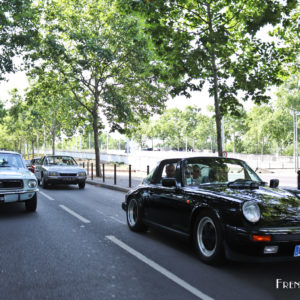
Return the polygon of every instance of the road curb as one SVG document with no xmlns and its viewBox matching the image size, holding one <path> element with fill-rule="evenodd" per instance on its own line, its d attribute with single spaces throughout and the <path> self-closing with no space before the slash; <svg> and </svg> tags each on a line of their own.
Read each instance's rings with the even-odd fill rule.
<svg viewBox="0 0 300 300">
<path fill-rule="evenodd" d="M 127 188 L 116 185 L 112 185 L 103 183 L 101 183 L 94 181 L 90 180 L 86 180 L 86 183 L 89 184 L 96 186 L 105 188 L 118 191 L 126 193 L 131 189 L 129 188 Z"/>
</svg>

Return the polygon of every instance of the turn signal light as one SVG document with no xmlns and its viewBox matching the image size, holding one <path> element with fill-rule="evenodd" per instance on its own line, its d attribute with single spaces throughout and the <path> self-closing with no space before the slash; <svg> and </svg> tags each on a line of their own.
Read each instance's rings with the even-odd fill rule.
<svg viewBox="0 0 300 300">
<path fill-rule="evenodd" d="M 269 235 L 252 235 L 252 240 L 255 242 L 270 242 L 271 240 L 271 236 Z"/>
</svg>

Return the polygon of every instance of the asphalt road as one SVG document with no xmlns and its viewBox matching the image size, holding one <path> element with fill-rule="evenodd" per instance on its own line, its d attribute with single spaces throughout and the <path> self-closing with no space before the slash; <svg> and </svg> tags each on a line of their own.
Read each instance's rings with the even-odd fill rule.
<svg viewBox="0 0 300 300">
<path fill-rule="evenodd" d="M 126 224 L 125 214 L 121 209 L 121 203 L 124 198 L 124 193 L 87 185 L 84 190 L 78 190 L 77 186 L 65 186 L 40 190 L 38 197 L 38 208 L 36 213 L 26 213 L 22 203 L 0 206 L 0 299 L 127 299 L 151 299 L 155 300 L 164 299 L 282 299 L 300 299 L 300 289 L 276 289 L 276 279 L 300 282 L 300 264 L 291 263 L 261 264 L 239 263 L 227 263 L 221 267 L 208 266 L 199 261 L 190 244 L 165 234 L 152 230 L 144 234 L 131 233 Z"/>
</svg>

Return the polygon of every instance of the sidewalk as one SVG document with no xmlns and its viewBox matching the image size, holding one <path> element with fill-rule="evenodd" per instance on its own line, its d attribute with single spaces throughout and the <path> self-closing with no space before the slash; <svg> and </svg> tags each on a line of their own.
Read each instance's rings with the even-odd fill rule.
<svg viewBox="0 0 300 300">
<path fill-rule="evenodd" d="M 257 173 L 261 179 L 269 184 L 270 179 L 279 179 L 279 187 L 286 187 L 290 188 L 297 189 L 297 175 L 294 170 L 280 169 L 273 170 L 269 170 L 263 171 L 258 170 Z M 117 173 L 117 181 L 114 185 L 114 180 L 113 173 L 106 174 L 105 178 L 105 182 L 103 182 L 103 179 L 98 177 L 94 177 L 93 180 L 89 176 L 86 183 L 98 186 L 123 192 L 127 193 L 130 189 L 129 184 L 129 175 L 126 171 L 125 173 Z M 146 178 L 146 173 L 140 172 L 133 172 L 131 182 L 131 188 L 135 187 L 140 184 L 145 176 Z"/>
<path fill-rule="evenodd" d="M 130 189 L 139 185 L 146 176 L 147 175 L 138 174 L 132 173 L 131 184 L 131 188 L 129 187 L 129 175 L 126 171 L 126 173 L 117 174 L 116 183 L 115 185 L 114 183 L 114 179 L 113 174 L 108 174 L 105 176 L 105 180 L 103 183 L 103 178 L 95 177 L 94 176 L 92 180 L 89 176 L 86 182 L 86 183 L 98 186 L 123 192 L 127 193 Z"/>
</svg>

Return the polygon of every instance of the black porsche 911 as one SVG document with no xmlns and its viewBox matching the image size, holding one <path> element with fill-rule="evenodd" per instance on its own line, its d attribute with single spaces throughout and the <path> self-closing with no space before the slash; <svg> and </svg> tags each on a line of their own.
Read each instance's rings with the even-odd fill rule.
<svg viewBox="0 0 300 300">
<path fill-rule="evenodd" d="M 238 159 L 215 157 L 194 157 L 181 159 L 169 159 L 159 162 L 156 168 L 145 178 L 141 184 L 126 195 L 122 207 L 126 212 L 128 225 L 131 230 L 139 232 L 146 231 L 149 226 L 167 230 L 193 241 L 196 251 L 204 262 L 211 264 L 220 263 L 225 258 L 233 260 L 264 261 L 294 260 L 300 262 L 300 194 L 278 188 L 278 179 L 271 180 L 269 185 L 261 180 L 257 174 L 243 161 Z"/>
</svg>

